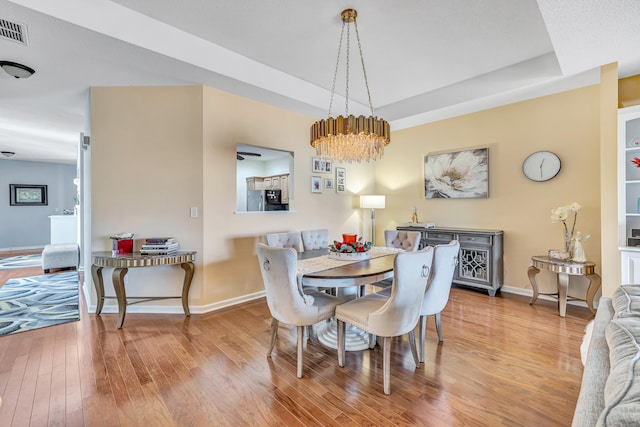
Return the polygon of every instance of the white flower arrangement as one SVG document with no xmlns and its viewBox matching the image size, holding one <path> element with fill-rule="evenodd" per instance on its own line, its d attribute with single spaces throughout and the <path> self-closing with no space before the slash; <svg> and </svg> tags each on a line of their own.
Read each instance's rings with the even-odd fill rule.
<svg viewBox="0 0 640 427">
<path fill-rule="evenodd" d="M 558 207 L 552 210 L 551 221 L 554 223 L 562 222 L 563 226 L 565 251 L 570 254 L 571 244 L 576 232 L 575 230 L 577 218 L 577 212 L 583 207 L 576 202 L 574 202 L 568 205 Z M 573 221 L 570 228 L 567 225 L 567 221 L 571 213 L 573 213 Z"/>
</svg>

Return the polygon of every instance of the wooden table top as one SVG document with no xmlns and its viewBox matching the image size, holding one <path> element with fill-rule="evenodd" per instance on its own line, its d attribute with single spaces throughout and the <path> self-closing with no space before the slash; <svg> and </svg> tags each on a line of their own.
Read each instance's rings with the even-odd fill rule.
<svg viewBox="0 0 640 427">
<path fill-rule="evenodd" d="M 346 263 L 342 266 L 320 271 L 303 274 L 307 278 L 328 279 L 351 278 L 359 278 L 378 275 L 393 271 L 394 265 L 395 254 L 391 254 L 372 259 L 350 263 Z M 327 251 L 323 249 L 323 253 L 315 256 L 327 255 Z M 303 255 L 306 259 L 313 256 Z"/>
</svg>

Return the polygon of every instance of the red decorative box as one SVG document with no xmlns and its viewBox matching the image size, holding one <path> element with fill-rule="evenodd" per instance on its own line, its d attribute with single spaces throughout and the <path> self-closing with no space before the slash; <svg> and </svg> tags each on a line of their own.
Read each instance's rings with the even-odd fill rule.
<svg viewBox="0 0 640 427">
<path fill-rule="evenodd" d="M 128 254 L 133 253 L 133 239 L 112 239 L 112 252 L 115 254 Z"/>
</svg>

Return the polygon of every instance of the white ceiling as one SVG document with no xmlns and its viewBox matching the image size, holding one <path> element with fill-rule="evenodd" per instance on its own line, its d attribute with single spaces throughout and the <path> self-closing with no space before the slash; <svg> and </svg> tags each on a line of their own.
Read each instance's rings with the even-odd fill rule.
<svg viewBox="0 0 640 427">
<path fill-rule="evenodd" d="M 22 63 L 37 70 L 29 79 L 15 79 L 0 71 L 0 151 L 16 151 L 12 159 L 72 163 L 76 160 L 79 136 L 88 120 L 88 88 L 92 86 L 161 85 L 207 85 L 311 116 L 311 121 L 327 115 L 341 25 L 340 11 L 351 6 L 359 10 L 358 26 L 375 113 L 389 121 L 393 130 L 599 82 L 599 65 L 618 61 L 620 77 L 640 74 L 640 0 L 406 0 L 395 2 L 387 0 L 348 1 L 342 0 L 180 0 L 0 0 L 0 18 L 27 25 L 28 46 L 0 38 L 0 59 Z M 368 113 L 368 102 L 355 44 L 351 50 L 350 113 Z M 334 114 L 344 113 L 344 97 L 334 100 Z M 344 71 L 340 72 L 336 92 L 344 95 Z"/>
</svg>

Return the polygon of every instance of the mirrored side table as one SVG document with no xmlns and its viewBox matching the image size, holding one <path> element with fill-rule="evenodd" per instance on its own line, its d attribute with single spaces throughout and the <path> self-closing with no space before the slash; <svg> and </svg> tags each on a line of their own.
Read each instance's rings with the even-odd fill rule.
<svg viewBox="0 0 640 427">
<path fill-rule="evenodd" d="M 557 296 L 560 316 L 565 318 L 569 280 L 569 276 L 584 276 L 590 281 L 586 298 L 587 305 L 591 312 L 595 315 L 595 309 L 593 303 L 594 296 L 601 287 L 601 277 L 595 273 L 595 263 L 589 261 L 582 263 L 567 261 L 556 260 L 545 256 L 532 256 L 532 265 L 528 269 L 528 275 L 533 291 L 533 295 L 530 301 L 530 305 L 535 303 L 540 293 L 538 289 L 538 285 L 536 275 L 542 270 L 550 271 L 557 274 L 557 293 L 543 293 L 541 294 Z"/>
</svg>

